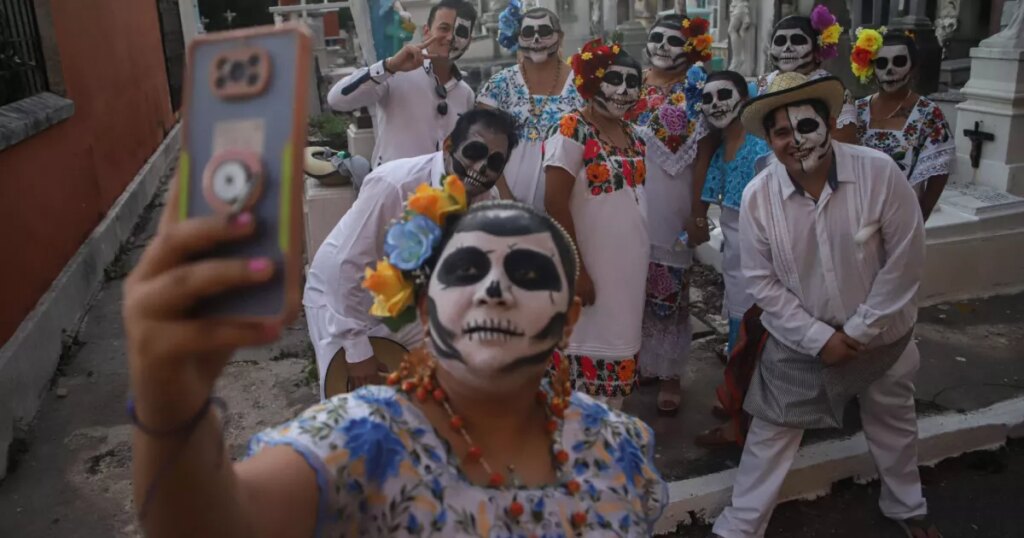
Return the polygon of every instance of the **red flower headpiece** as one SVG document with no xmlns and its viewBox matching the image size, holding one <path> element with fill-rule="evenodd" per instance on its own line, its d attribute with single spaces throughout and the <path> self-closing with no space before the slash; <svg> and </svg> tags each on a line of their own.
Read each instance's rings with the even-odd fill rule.
<svg viewBox="0 0 1024 538">
<path fill-rule="evenodd" d="M 605 44 L 602 38 L 597 38 L 584 44 L 580 51 L 573 55 L 570 60 L 570 64 L 575 74 L 574 84 L 582 97 L 587 100 L 592 99 L 597 92 L 607 69 L 621 50 L 621 46 L 614 42 L 609 45 Z"/>
<path fill-rule="evenodd" d="M 683 19 L 682 28 L 682 34 L 688 40 L 684 46 L 684 51 L 691 65 L 700 62 L 707 62 L 712 59 L 711 47 L 714 38 L 708 33 L 710 25 L 709 21 L 700 17 L 696 17 L 691 19 Z"/>
</svg>

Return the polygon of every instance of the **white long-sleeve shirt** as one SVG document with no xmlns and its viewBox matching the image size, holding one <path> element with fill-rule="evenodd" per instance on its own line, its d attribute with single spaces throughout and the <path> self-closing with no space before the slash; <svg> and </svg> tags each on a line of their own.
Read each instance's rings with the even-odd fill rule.
<svg viewBox="0 0 1024 538">
<path fill-rule="evenodd" d="M 463 81 L 459 70 L 453 65 L 453 76 L 444 86 L 447 92 L 447 115 L 438 114 L 437 107 L 442 100 L 436 93 L 436 81 L 428 59 L 422 69 L 392 74 L 383 69 L 383 61 L 358 70 L 333 86 L 328 95 L 328 102 L 333 109 L 340 111 L 352 111 L 364 107 L 375 108 L 375 131 L 376 139 L 371 161 L 373 167 L 397 159 L 425 155 L 441 150 L 445 139 L 451 132 L 459 115 L 473 108 L 475 96 L 469 85 Z"/>
<path fill-rule="evenodd" d="M 393 161 L 376 169 L 367 176 L 355 202 L 318 249 L 308 271 L 303 301 L 306 308 L 326 308 L 314 322 L 323 324 L 315 333 L 322 335 L 322 342 L 313 342 L 328 359 L 341 349 L 345 349 L 347 363 L 361 362 L 373 356 L 369 336 L 390 337 L 411 348 L 422 336 L 424 330 L 414 322 L 395 335 L 369 313 L 373 301 L 370 293 L 362 287 L 365 269 L 384 256 L 384 238 L 391 222 L 401 217 L 404 210 L 404 203 L 420 184 L 440 185 L 445 173 L 443 153 L 437 153 Z M 496 197 L 493 190 L 473 199 L 473 203 Z"/>
<path fill-rule="evenodd" d="M 764 312 L 761 320 L 768 331 L 785 345 L 809 355 L 817 355 L 839 326 L 847 335 L 871 347 L 894 342 L 907 333 L 917 320 L 917 297 L 925 256 L 924 228 L 916 196 L 901 171 L 888 155 L 868 148 L 833 142 L 836 188 L 826 185 L 817 203 L 795 186 L 781 162 L 775 160 L 745 188 L 742 200 L 740 227 L 743 272 L 751 294 Z M 854 239 L 859 231 L 877 228 L 862 244 Z"/>
</svg>

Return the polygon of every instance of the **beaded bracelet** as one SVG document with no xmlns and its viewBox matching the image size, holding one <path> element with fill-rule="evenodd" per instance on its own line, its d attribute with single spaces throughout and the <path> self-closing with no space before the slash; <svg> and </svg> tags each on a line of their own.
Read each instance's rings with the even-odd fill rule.
<svg viewBox="0 0 1024 538">
<path fill-rule="evenodd" d="M 196 428 L 205 417 L 212 406 L 216 406 L 222 413 L 226 410 L 226 403 L 222 398 L 210 396 L 196 414 L 183 424 L 177 427 L 161 430 L 144 425 L 138 417 L 134 399 L 130 397 L 127 402 L 127 413 L 131 423 L 142 432 L 152 437 L 161 438 L 187 436 Z"/>
</svg>

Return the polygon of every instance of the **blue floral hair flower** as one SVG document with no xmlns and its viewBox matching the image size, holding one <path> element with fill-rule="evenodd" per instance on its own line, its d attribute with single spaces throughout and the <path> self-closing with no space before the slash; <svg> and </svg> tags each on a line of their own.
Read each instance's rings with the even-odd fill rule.
<svg viewBox="0 0 1024 538">
<path fill-rule="evenodd" d="M 391 264 L 404 271 L 410 271 L 420 268 L 432 255 L 442 236 L 442 229 L 428 217 L 417 214 L 405 221 L 396 223 L 388 230 L 385 240 L 385 251 Z"/>
<path fill-rule="evenodd" d="M 510 0 L 509 4 L 500 14 L 498 20 L 498 36 L 497 40 L 500 46 L 510 51 L 516 51 L 518 48 L 518 34 L 523 17 L 521 0 Z"/>
<path fill-rule="evenodd" d="M 687 114 L 690 119 L 696 119 L 700 111 L 700 105 L 702 101 L 702 93 L 708 74 L 703 68 L 703 63 L 698 62 L 688 69 L 686 77 L 686 85 L 684 91 L 686 102 Z"/>
<path fill-rule="evenodd" d="M 759 92 L 756 82 L 748 82 L 748 99 L 752 99 L 758 96 Z"/>
</svg>

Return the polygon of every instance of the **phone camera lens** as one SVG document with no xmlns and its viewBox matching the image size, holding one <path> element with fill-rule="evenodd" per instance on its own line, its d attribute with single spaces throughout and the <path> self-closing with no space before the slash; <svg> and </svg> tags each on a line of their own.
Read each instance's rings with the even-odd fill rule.
<svg viewBox="0 0 1024 538">
<path fill-rule="evenodd" d="M 245 78 L 247 69 L 244 63 L 240 61 L 236 61 L 231 64 L 229 73 L 229 77 L 232 82 L 241 82 Z"/>
<path fill-rule="evenodd" d="M 226 84 L 226 79 L 222 76 L 218 76 L 215 81 L 215 86 L 217 90 L 222 89 L 224 88 Z"/>
<path fill-rule="evenodd" d="M 222 57 L 217 60 L 216 67 L 217 71 L 223 71 L 226 66 L 228 62 L 227 58 Z"/>
<path fill-rule="evenodd" d="M 252 73 L 248 75 L 247 80 L 247 84 L 250 86 L 255 86 L 259 83 L 260 79 L 260 77 L 258 73 Z"/>
<path fill-rule="evenodd" d="M 260 55 L 255 53 L 249 57 L 248 62 L 250 66 L 255 66 L 259 64 L 260 62 Z"/>
</svg>

